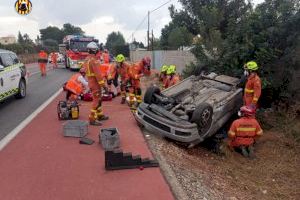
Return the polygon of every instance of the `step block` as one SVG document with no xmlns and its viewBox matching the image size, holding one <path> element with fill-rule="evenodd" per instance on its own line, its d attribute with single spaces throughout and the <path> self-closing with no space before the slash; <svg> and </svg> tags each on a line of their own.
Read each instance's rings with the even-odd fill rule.
<svg viewBox="0 0 300 200">
<path fill-rule="evenodd" d="M 128 169 L 138 168 L 143 167 L 145 168 L 150 167 L 158 167 L 159 165 L 159 163 L 155 160 L 151 160 L 148 158 L 141 158 L 141 156 L 139 155 L 132 156 L 132 154 L 130 153 L 123 153 L 122 150 L 114 150 L 112 151 L 105 151 L 105 169 L 108 170 Z"/>
</svg>

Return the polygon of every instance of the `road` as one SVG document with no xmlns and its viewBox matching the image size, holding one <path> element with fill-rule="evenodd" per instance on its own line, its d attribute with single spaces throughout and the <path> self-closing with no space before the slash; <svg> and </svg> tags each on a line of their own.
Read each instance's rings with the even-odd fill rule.
<svg viewBox="0 0 300 200">
<path fill-rule="evenodd" d="M 60 88 L 61 88 L 63 83 L 67 81 L 72 74 L 73 73 L 63 67 L 63 65 L 58 68 L 53 70 L 51 64 L 48 64 L 47 73 L 47 77 L 41 77 L 40 74 L 39 69 L 37 64 L 25 65 L 29 73 L 29 79 L 27 87 L 27 96 L 23 99 L 18 100 L 13 97 L 8 99 L 4 102 L 0 104 L 0 140 L 4 138 L 8 134 L 25 119 L 50 97 Z M 52 115 L 48 117 L 53 117 Z"/>
</svg>

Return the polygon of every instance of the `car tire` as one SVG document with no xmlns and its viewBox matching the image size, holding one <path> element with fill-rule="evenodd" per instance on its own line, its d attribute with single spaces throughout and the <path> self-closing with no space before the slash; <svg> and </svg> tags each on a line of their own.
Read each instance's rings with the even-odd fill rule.
<svg viewBox="0 0 300 200">
<path fill-rule="evenodd" d="M 155 86 L 152 86 L 148 88 L 145 93 L 144 98 L 144 102 L 148 104 L 151 104 L 156 102 L 154 94 L 160 94 L 160 88 L 159 88 Z"/>
<path fill-rule="evenodd" d="M 15 96 L 17 99 L 20 99 L 25 97 L 26 95 L 26 83 L 24 79 L 21 79 L 19 83 L 18 92 Z"/>
<path fill-rule="evenodd" d="M 201 103 L 195 110 L 192 115 L 191 122 L 196 123 L 201 131 L 201 132 L 205 132 L 210 128 L 212 121 L 213 110 L 211 106 L 207 103 Z"/>
<path fill-rule="evenodd" d="M 68 59 L 69 58 L 65 57 L 65 66 L 67 69 L 70 68 Z"/>
</svg>

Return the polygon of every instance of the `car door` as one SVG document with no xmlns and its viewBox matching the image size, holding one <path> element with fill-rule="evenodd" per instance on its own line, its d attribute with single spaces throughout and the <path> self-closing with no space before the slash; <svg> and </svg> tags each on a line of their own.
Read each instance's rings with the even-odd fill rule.
<svg viewBox="0 0 300 200">
<path fill-rule="evenodd" d="M 5 76 L 6 78 L 6 73 L 5 68 L 2 62 L 1 56 L 1 52 L 0 54 L 0 101 L 4 99 L 5 97 L 5 92 L 7 92 L 7 88 L 5 83 L 4 85 L 4 83 L 6 79 Z"/>
<path fill-rule="evenodd" d="M 13 61 L 9 54 L 9 53 L 4 52 L 6 53 L 1 53 L 0 55 L 2 63 L 2 64 L 4 67 L 4 71 L 2 71 L 3 75 L 2 74 L 3 83 L 3 87 L 5 95 L 5 99 L 7 97 L 12 89 L 14 89 L 12 84 L 14 79 L 14 77 L 12 77 L 11 66 L 13 65 Z"/>
<path fill-rule="evenodd" d="M 21 69 L 20 71 L 21 64 L 16 54 L 12 53 L 9 53 L 10 58 L 11 56 L 13 66 L 10 70 L 10 76 L 12 88 L 15 89 L 19 87 L 19 84 L 21 76 Z"/>
</svg>

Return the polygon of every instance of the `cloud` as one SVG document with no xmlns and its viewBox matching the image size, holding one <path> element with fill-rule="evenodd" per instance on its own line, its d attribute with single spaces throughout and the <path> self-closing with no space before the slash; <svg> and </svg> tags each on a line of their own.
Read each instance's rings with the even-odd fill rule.
<svg viewBox="0 0 300 200">
<path fill-rule="evenodd" d="M 147 14 L 148 10 L 152 10 L 166 2 L 166 0 L 154 0 L 150 1 L 132 0 L 70 0 L 72 1 L 66 0 L 31 0 L 33 7 L 32 12 L 27 16 L 20 16 L 14 9 L 14 0 L 8 1 L 1 1 L 0 8 L 0 21 L 5 23 L 1 23 L 0 30 L 0 37 L 9 34 L 14 34 L 16 35 L 19 30 L 23 33 L 28 33 L 33 39 L 39 34 L 39 30 L 48 26 L 53 25 L 60 27 L 65 23 L 70 23 L 74 25 L 82 27 L 86 33 L 97 36 L 101 41 L 106 40 L 107 34 L 113 31 L 121 31 L 124 35 L 126 39 L 131 38 L 131 35 L 135 30 L 137 26 Z M 159 38 L 160 32 L 160 28 L 170 21 L 168 9 L 169 4 L 150 15 L 151 29 L 153 28 L 155 36 Z M 147 24 L 146 20 L 133 35 L 136 39 L 144 42 L 146 36 Z M 173 0 L 172 3 L 178 4 L 176 0 Z M 4 28 L 9 24 L 9 29 Z"/>
</svg>

